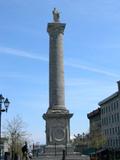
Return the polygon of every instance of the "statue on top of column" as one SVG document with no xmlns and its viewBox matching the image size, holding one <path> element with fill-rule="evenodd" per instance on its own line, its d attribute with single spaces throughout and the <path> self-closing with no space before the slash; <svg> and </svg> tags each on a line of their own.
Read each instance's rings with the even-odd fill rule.
<svg viewBox="0 0 120 160">
<path fill-rule="evenodd" d="M 52 13 L 53 13 L 53 18 L 54 22 L 59 22 L 60 16 L 60 14 L 56 8 L 55 7 Z"/>
</svg>

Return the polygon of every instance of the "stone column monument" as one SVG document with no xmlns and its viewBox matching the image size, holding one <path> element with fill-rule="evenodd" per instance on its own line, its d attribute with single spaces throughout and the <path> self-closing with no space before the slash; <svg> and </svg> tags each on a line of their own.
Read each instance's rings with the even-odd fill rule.
<svg viewBox="0 0 120 160">
<path fill-rule="evenodd" d="M 53 21 L 52 23 L 48 23 L 47 31 L 49 35 L 49 107 L 47 111 L 43 116 L 43 117 L 46 122 L 46 145 L 45 152 L 51 154 L 56 151 L 57 152 L 62 153 L 63 149 L 67 148 L 68 152 L 72 149 L 70 145 L 70 118 L 74 115 L 70 113 L 69 112 L 65 106 L 65 102 L 64 83 L 64 72 L 63 53 L 63 38 L 65 26 L 66 24 L 60 22 L 60 14 L 55 8 L 53 11 Z"/>
</svg>

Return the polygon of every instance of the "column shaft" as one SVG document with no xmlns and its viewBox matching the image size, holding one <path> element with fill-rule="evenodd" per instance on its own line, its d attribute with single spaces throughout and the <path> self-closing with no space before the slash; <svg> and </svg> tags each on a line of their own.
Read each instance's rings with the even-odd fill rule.
<svg viewBox="0 0 120 160">
<path fill-rule="evenodd" d="M 61 108 L 65 108 L 65 103 L 64 86 L 64 71 L 63 54 L 63 26 L 60 25 L 62 24 L 58 24 L 52 23 L 53 27 L 57 27 L 53 29 L 48 23 L 48 30 L 50 38 L 49 39 L 50 46 L 49 51 L 49 85 L 49 107 L 52 108 L 60 109 Z M 62 31 L 61 29 L 62 26 Z"/>
</svg>

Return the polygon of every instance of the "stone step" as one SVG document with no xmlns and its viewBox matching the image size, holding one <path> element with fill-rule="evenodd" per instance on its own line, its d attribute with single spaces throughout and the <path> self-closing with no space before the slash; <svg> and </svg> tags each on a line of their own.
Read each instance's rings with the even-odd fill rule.
<svg viewBox="0 0 120 160">
<path fill-rule="evenodd" d="M 62 160 L 62 156 L 60 155 L 54 156 L 50 155 L 52 156 L 48 155 L 42 155 L 40 156 L 35 158 L 34 156 L 33 160 Z M 91 159 L 87 156 L 83 155 L 67 155 L 65 158 L 65 160 L 89 160 Z"/>
</svg>

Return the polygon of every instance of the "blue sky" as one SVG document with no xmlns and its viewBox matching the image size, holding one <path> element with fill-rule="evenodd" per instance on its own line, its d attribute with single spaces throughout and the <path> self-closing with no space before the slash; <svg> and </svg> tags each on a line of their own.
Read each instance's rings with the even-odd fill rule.
<svg viewBox="0 0 120 160">
<path fill-rule="evenodd" d="M 61 22 L 67 23 L 64 36 L 64 53 L 65 75 L 65 84 L 66 106 L 74 115 L 71 121 L 71 135 L 89 131 L 89 123 L 87 118 L 87 114 L 98 107 L 98 102 L 105 98 L 116 91 L 117 91 L 117 86 L 116 81 L 120 80 L 120 22 L 120 0 L 49 0 L 4 0 L 0 0 L 0 60 L 1 64 L 0 79 L 0 93 L 9 98 L 11 102 L 8 114 L 2 114 L 2 123 L 4 126 L 4 121 L 12 119 L 15 115 L 20 115 L 26 124 L 26 130 L 32 134 L 31 138 L 34 142 L 38 140 L 41 144 L 45 142 L 45 123 L 41 115 L 47 111 L 48 105 L 48 66 L 49 44 L 49 37 L 46 31 L 48 22 L 52 22 L 52 11 L 54 7 L 58 8 L 61 14 Z"/>
</svg>

